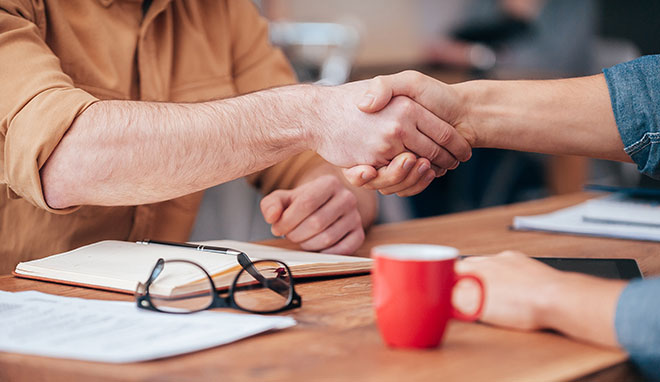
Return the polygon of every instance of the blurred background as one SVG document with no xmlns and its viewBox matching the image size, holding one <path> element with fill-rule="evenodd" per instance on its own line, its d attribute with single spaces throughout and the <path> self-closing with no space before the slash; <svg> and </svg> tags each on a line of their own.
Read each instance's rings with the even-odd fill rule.
<svg viewBox="0 0 660 382">
<path fill-rule="evenodd" d="M 331 85 L 414 69 L 448 83 L 484 78 L 497 79 L 543 79 L 598 74 L 602 69 L 643 55 L 660 53 L 660 25 L 657 21 L 660 5 L 657 0 L 369 0 L 340 0 L 326 1 L 304 0 L 257 0 L 256 4 L 271 24 L 271 41 L 285 51 L 302 82 L 318 82 Z M 582 190 L 585 184 L 623 185 L 648 184 L 649 179 L 641 179 L 633 166 L 573 157 L 561 157 L 487 149 L 476 149 L 471 160 L 433 183 L 426 191 L 412 198 L 381 197 L 379 224 L 505 204 Z M 272 237 L 258 209 L 260 196 L 242 179 L 206 191 L 192 240 L 227 238 L 242 240 L 260 240 Z"/>
</svg>

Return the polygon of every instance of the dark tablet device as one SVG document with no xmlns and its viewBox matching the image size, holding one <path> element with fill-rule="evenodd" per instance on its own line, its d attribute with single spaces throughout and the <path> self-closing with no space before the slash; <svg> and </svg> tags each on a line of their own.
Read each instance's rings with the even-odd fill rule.
<svg viewBox="0 0 660 382">
<path fill-rule="evenodd" d="M 605 278 L 628 280 L 635 278 L 641 278 L 642 275 L 637 263 L 634 259 L 620 259 L 588 258 L 533 258 L 559 270 L 582 273 Z"/>
</svg>

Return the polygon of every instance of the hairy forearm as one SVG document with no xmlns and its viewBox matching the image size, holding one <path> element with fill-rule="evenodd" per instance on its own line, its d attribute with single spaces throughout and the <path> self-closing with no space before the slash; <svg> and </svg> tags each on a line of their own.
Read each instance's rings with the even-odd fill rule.
<svg viewBox="0 0 660 382">
<path fill-rule="evenodd" d="M 537 316 L 541 327 L 550 328 L 566 334 L 572 337 L 607 346 L 618 346 L 614 324 L 617 303 L 620 295 L 626 285 L 624 281 L 602 279 L 575 273 L 564 273 L 556 282 L 547 284 L 540 288 L 542 296 L 537 300 L 539 304 Z"/>
<path fill-rule="evenodd" d="M 612 160 L 632 161 L 624 152 L 613 114 L 606 82 L 602 74 L 589 77 L 560 80 L 532 81 L 475 81 L 453 85 L 460 95 L 465 109 L 464 116 L 457 128 L 468 136 L 476 147 L 489 147 L 557 154 L 580 155 Z"/>
<path fill-rule="evenodd" d="M 184 195 L 255 172 L 311 147 L 311 134 L 302 123 L 313 124 L 316 118 L 315 111 L 316 93 L 312 87 L 300 85 L 270 90 L 220 101 L 192 104 L 158 103 L 123 101 L 101 101 L 91 106 L 77 118 L 42 169 L 41 174 L 46 201 L 51 207 L 58 208 L 84 204 L 103 205 L 133 205 L 157 202 Z"/>
</svg>

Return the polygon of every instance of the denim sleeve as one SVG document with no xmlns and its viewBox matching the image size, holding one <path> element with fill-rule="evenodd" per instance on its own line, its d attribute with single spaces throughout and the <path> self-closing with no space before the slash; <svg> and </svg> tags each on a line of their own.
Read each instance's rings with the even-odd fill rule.
<svg viewBox="0 0 660 382">
<path fill-rule="evenodd" d="M 626 152 L 638 166 L 640 172 L 660 180 L 660 55 L 653 55 L 644 57 L 625 63 L 604 70 L 615 118 Z"/>
<path fill-rule="evenodd" d="M 634 280 L 624 289 L 619 299 L 616 310 L 615 325 L 618 341 L 629 354 L 631 359 L 648 378 L 660 381 L 660 278 L 642 280 Z"/>
</svg>

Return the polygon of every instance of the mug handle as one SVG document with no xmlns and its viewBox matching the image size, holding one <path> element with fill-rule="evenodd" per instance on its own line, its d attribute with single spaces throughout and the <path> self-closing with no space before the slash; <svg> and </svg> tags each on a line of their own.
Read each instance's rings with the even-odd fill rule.
<svg viewBox="0 0 660 382">
<path fill-rule="evenodd" d="M 462 280 L 470 279 L 474 281 L 478 286 L 480 290 L 481 294 L 479 305 L 475 312 L 471 314 L 467 314 L 462 312 L 457 309 L 452 305 L 452 317 L 460 320 L 467 321 L 475 321 L 479 319 L 483 309 L 485 300 L 485 290 L 484 285 L 481 279 L 475 275 L 469 274 L 462 274 L 460 275 L 456 274 L 454 281 L 453 286 L 455 286 Z"/>
</svg>

